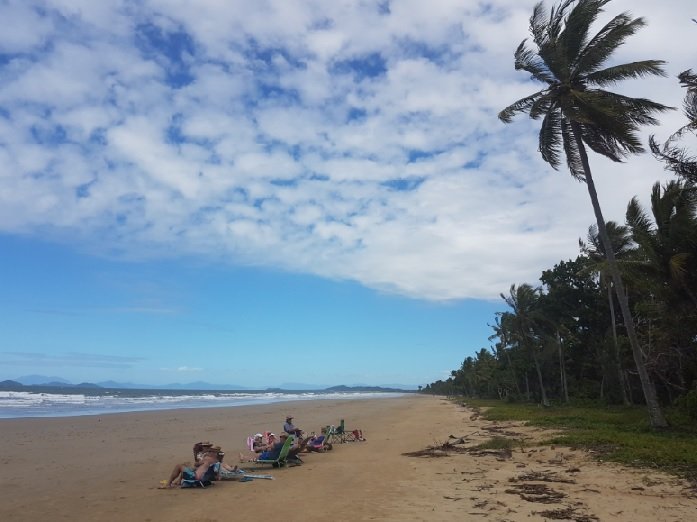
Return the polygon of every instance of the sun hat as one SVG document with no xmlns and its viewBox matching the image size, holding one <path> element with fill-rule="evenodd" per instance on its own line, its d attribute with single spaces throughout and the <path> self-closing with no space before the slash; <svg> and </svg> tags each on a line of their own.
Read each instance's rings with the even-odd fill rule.
<svg viewBox="0 0 697 522">
<path fill-rule="evenodd" d="M 254 438 L 261 438 L 263 437 L 261 433 L 258 433 L 254 435 Z"/>
<path fill-rule="evenodd" d="M 286 420 L 290 420 L 294 418 L 292 415 L 287 415 L 286 418 Z"/>
</svg>

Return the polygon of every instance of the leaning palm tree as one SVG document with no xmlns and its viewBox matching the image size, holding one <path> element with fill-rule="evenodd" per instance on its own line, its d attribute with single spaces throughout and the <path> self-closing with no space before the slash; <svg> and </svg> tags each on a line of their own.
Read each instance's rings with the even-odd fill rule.
<svg viewBox="0 0 697 522">
<path fill-rule="evenodd" d="M 514 103 L 499 113 L 499 118 L 508 124 L 517 113 L 525 112 L 534 119 L 542 118 L 539 140 L 539 150 L 544 160 L 557 169 L 563 152 L 572 177 L 587 184 L 599 231 L 607 256 L 609 269 L 623 316 L 652 426 L 663 427 L 668 425 L 659 404 L 654 384 L 645 366 L 620 272 L 617 266 L 602 214 L 585 147 L 618 162 L 629 154 L 643 152 L 637 131 L 640 125 L 658 123 L 652 114 L 669 108 L 644 98 L 632 98 L 602 89 L 624 79 L 664 74 L 661 60 L 649 60 L 604 67 L 613 52 L 630 36 L 646 24 L 642 18 L 632 18 L 627 12 L 617 15 L 592 37 L 588 31 L 609 0 L 562 0 L 546 18 L 543 3 L 536 4 L 530 22 L 530 30 L 535 48 L 529 48 L 525 39 L 515 51 L 515 67 L 531 74 L 533 78 L 545 84 L 543 89 Z"/>
</svg>

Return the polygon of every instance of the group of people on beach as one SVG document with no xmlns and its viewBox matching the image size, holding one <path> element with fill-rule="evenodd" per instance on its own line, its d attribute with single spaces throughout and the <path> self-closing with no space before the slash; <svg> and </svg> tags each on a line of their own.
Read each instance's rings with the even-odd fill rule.
<svg viewBox="0 0 697 522">
<path fill-rule="evenodd" d="M 249 443 L 251 455 L 240 454 L 240 462 L 268 462 L 278 459 L 289 437 L 293 437 L 292 444 L 287 454 L 286 463 L 290 465 L 302 465 L 303 461 L 298 454 L 302 452 L 323 452 L 333 447 L 327 437 L 326 428 L 321 435 L 317 436 L 313 432 L 309 437 L 305 437 L 305 432 L 293 424 L 293 416 L 288 415 L 283 426 L 283 430 L 277 438 L 273 432 L 256 433 Z M 188 485 L 207 485 L 216 480 L 244 480 L 250 477 L 236 466 L 231 466 L 223 462 L 225 454 L 221 447 L 208 441 L 194 444 L 193 449 L 194 463 L 176 464 L 167 481 L 162 481 L 161 488 L 165 489 Z M 361 430 L 354 430 L 353 434 L 357 440 L 365 440 Z M 271 478 L 269 475 L 262 478 Z"/>
</svg>

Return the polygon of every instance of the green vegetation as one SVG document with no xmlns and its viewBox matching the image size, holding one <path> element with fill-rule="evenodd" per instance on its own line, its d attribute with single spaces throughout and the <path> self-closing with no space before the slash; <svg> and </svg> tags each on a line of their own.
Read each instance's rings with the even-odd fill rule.
<svg viewBox="0 0 697 522">
<path fill-rule="evenodd" d="M 653 116 L 668 107 L 644 98 L 630 98 L 605 89 L 625 81 L 663 74 L 663 61 L 650 60 L 607 66 L 616 50 L 647 23 L 626 13 L 616 15 L 596 32 L 590 31 L 609 0 L 561 0 L 547 12 L 541 3 L 535 6 L 530 22 L 531 39 L 523 41 L 515 52 L 515 69 L 524 71 L 543 88 L 503 109 L 498 118 L 507 123 L 519 113 L 541 120 L 538 145 L 542 158 L 556 169 L 565 161 L 572 176 L 587 187 L 596 220 L 584 241 L 579 239 L 579 255 L 542 271 L 539 286 L 526 283 L 511 285 L 507 294 L 500 294 L 507 308 L 496 314 L 490 348 L 481 348 L 447 378 L 424 387 L 423 392 L 509 401 L 516 411 L 527 411 L 535 422 L 562 422 L 578 440 L 566 442 L 604 448 L 615 458 L 630 461 L 681 465 L 696 435 L 691 423 L 697 418 L 697 159 L 678 143 L 684 136 L 697 133 L 697 76 L 688 69 L 677 77 L 685 89 L 684 111 L 688 121 L 661 146 L 653 137 L 649 140 L 658 171 L 663 167 L 676 175 L 677 179 L 655 184 L 650 195 L 650 208 L 644 209 L 636 197 L 628 202 L 624 224 L 604 220 L 590 167 L 589 150 L 615 161 L 644 150 L 639 133 L 640 127 L 657 123 Z M 585 409 L 535 408 L 528 409 L 519 403 L 576 404 L 593 404 Z"/>
<path fill-rule="evenodd" d="M 513 403 L 501 401 L 467 399 L 466 406 L 484 408 L 481 415 L 488 420 L 504 421 L 508 420 L 525 421 L 530 425 L 560 430 L 559 434 L 541 442 L 541 444 L 556 444 L 593 450 L 599 458 L 629 465 L 654 468 L 683 476 L 696 483 L 697 479 L 697 422 L 675 410 L 669 409 L 666 413 L 673 427 L 669 430 L 656 431 L 649 425 L 643 408 L 618 406 L 613 407 L 560 405 L 544 408 L 528 403 Z M 503 442 L 491 440 L 485 443 L 487 449 L 502 448 Z M 517 441 L 508 438 L 508 448 L 517 447 Z"/>
</svg>

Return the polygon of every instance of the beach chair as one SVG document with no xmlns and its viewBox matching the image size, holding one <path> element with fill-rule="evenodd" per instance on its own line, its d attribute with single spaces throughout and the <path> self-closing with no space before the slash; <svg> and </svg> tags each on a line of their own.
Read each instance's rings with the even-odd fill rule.
<svg viewBox="0 0 697 522">
<path fill-rule="evenodd" d="M 294 438 L 293 436 L 288 436 L 277 458 L 275 459 L 264 459 L 258 458 L 253 462 L 261 464 L 270 464 L 274 467 L 284 467 L 287 463 L 287 458 L 291 448 L 293 444 Z"/>
<path fill-rule="evenodd" d="M 215 480 L 217 474 L 217 470 L 216 465 L 211 465 L 203 476 L 199 480 L 192 476 L 183 476 L 180 485 L 181 488 L 205 488 L 209 486 L 213 485 L 213 480 Z"/>
<path fill-rule="evenodd" d="M 332 449 L 332 444 L 328 442 L 327 436 L 323 431 L 322 435 L 316 436 L 312 435 L 308 440 L 306 446 L 308 451 L 322 452 Z"/>
<path fill-rule="evenodd" d="M 365 441 L 365 438 L 363 436 L 362 430 L 358 429 L 349 430 L 345 426 L 345 420 L 341 418 L 339 426 L 335 429 L 337 435 L 342 443 L 345 442 L 352 442 Z"/>
<path fill-rule="evenodd" d="M 342 442 L 341 436 L 337 434 L 335 426 L 331 425 L 327 425 L 326 427 L 322 428 L 322 432 L 325 436 L 325 442 L 328 446 L 332 446 L 334 444 Z"/>
</svg>

